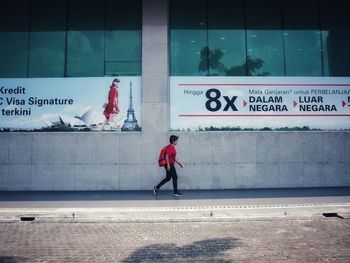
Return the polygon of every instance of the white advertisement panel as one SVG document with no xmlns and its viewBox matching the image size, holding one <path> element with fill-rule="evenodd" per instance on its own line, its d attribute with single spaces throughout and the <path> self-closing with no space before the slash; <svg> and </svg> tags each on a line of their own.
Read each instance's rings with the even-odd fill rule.
<svg viewBox="0 0 350 263">
<path fill-rule="evenodd" d="M 350 78 L 332 77 L 170 77 L 170 84 L 171 130 L 214 130 L 267 129 L 285 130 L 292 129 L 318 129 L 333 130 L 350 129 Z"/>
<path fill-rule="evenodd" d="M 0 131 L 20 131 L 22 130 L 47 131 L 137 131 L 141 130 L 141 77 L 93 77 L 89 78 L 18 78 L 0 79 Z"/>
</svg>

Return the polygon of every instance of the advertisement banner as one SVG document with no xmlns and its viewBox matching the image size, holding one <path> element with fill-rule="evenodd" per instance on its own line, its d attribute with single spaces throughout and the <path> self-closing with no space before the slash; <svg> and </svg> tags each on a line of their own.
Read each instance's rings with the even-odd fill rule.
<svg viewBox="0 0 350 263">
<path fill-rule="evenodd" d="M 90 77 L 88 78 L 18 78 L 0 79 L 0 131 L 141 131 L 141 77 Z"/>
<path fill-rule="evenodd" d="M 335 130 L 350 129 L 350 78 L 332 77 L 170 77 L 170 84 L 171 130 L 238 130 L 243 129 L 262 130 L 303 130 L 316 129 Z"/>
</svg>

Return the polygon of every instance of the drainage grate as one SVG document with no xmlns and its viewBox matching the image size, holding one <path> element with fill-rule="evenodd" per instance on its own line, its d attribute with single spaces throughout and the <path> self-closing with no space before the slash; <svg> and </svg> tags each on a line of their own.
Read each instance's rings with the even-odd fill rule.
<svg viewBox="0 0 350 263">
<path fill-rule="evenodd" d="M 345 218 L 339 215 L 337 214 L 339 213 L 323 213 L 322 215 L 325 217 L 334 217 L 343 219 Z"/>
<path fill-rule="evenodd" d="M 20 220 L 23 221 L 34 221 L 35 219 L 35 217 L 25 216 L 23 217 L 21 217 Z"/>
</svg>

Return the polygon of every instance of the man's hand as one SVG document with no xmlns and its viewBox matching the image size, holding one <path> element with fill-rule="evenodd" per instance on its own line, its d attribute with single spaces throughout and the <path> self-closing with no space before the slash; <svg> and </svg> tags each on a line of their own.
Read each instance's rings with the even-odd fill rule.
<svg viewBox="0 0 350 263">
<path fill-rule="evenodd" d="M 167 165 L 167 171 L 170 171 L 170 165 Z"/>
</svg>

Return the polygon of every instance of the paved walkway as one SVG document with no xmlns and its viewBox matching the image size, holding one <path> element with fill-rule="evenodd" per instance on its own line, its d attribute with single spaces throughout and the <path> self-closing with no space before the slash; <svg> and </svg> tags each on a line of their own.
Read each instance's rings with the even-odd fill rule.
<svg viewBox="0 0 350 263">
<path fill-rule="evenodd" d="M 0 223 L 0 262 L 134 262 L 228 262 L 350 262 L 350 221 L 346 219 L 334 218 L 324 218 L 320 219 L 296 219 L 232 220 L 228 222 L 199 222 L 127 223 L 52 223 L 22 222 Z"/>
<path fill-rule="evenodd" d="M 24 216 L 31 216 L 42 221 L 70 221 L 74 222 L 99 221 L 117 221 L 121 222 L 138 221 L 161 221 L 178 220 L 183 221 L 220 220 L 229 220 L 235 218 L 302 218 L 316 216 L 322 217 L 323 213 L 335 212 L 345 217 L 350 216 L 350 188 L 315 188 L 311 189 L 266 189 L 244 190 L 209 190 L 183 191 L 185 196 L 175 199 L 170 191 L 161 191 L 156 198 L 150 191 L 98 192 L 4 192 L 0 194 L 0 221 L 15 221 Z"/>
<path fill-rule="evenodd" d="M 244 205 L 268 205 L 291 204 L 330 203 L 339 203 L 350 202 L 350 187 L 341 187 L 337 188 L 310 188 L 288 189 L 254 189 L 232 190 L 183 190 L 184 196 L 180 198 L 174 198 L 171 191 L 160 191 L 156 198 L 151 191 L 104 191 L 62 192 L 58 191 L 44 192 L 0 192 L 0 208 L 28 208 L 32 207 L 41 208 L 61 208 L 65 207 L 69 208 L 76 207 L 84 208 L 97 207 L 157 207 L 180 206 L 204 206 L 227 205 L 235 206 Z"/>
<path fill-rule="evenodd" d="M 310 189 L 240 190 L 204 191 L 184 191 L 184 197 L 174 199 L 169 191 L 162 191 L 156 198 L 151 191 L 105 192 L 0 192 L 0 262 L 183 262 L 350 262 L 350 188 L 315 188 Z M 31 219 L 35 219 L 31 222 L 19 220 Z"/>
</svg>

